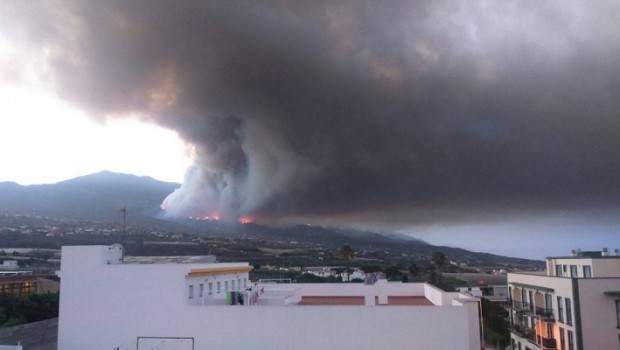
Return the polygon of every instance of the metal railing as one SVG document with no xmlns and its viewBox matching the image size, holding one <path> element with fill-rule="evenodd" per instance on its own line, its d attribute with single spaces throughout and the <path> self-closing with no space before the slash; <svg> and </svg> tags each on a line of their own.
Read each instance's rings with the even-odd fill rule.
<svg viewBox="0 0 620 350">
<path fill-rule="evenodd" d="M 553 309 L 548 308 L 536 307 L 535 308 L 535 314 L 543 319 L 549 320 L 553 320 L 554 318 Z"/>
<path fill-rule="evenodd" d="M 556 339 L 552 338 L 547 338 L 543 337 L 541 340 L 541 344 L 544 350 L 545 349 L 557 349 L 557 346 Z"/>
<path fill-rule="evenodd" d="M 517 309 L 518 310 L 529 310 L 530 308 L 530 304 L 521 301 L 513 300 L 512 305 L 513 303 L 513 308 Z"/>
<path fill-rule="evenodd" d="M 536 344 L 536 333 L 534 329 L 516 324 L 509 328 L 512 332 L 523 338 L 530 340 L 531 342 Z"/>
</svg>

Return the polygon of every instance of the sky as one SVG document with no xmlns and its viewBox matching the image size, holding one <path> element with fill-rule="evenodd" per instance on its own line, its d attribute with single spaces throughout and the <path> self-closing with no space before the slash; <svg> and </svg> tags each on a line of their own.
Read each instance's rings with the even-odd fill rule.
<svg viewBox="0 0 620 350">
<path fill-rule="evenodd" d="M 56 181 L 64 172 L 47 170 L 51 179 L 33 178 L 54 152 L 67 172 L 89 159 L 94 161 L 85 171 L 99 167 L 183 182 L 181 187 L 162 202 L 169 215 L 218 215 L 230 219 L 246 216 L 267 224 L 309 223 L 395 230 L 421 237 L 432 243 L 526 249 L 547 238 L 545 246 L 566 252 L 570 243 L 584 249 L 620 246 L 620 238 L 610 239 L 609 232 L 617 232 L 620 197 L 620 71 L 616 62 L 620 54 L 620 3 L 595 0 L 589 3 L 554 1 L 540 3 L 442 0 L 429 2 L 395 1 L 268 1 L 134 2 L 64 1 L 36 2 L 8 1 L 0 16 L 0 90 L 3 101 L 1 129 L 12 146 L 2 144 L 3 177 L 20 182 Z M 87 152 L 82 144 L 111 150 Z M 27 143 L 22 135 L 38 135 Z"/>
<path fill-rule="evenodd" d="M 1 112 L 0 125 L 0 162 L 3 166 L 0 170 L 0 181 L 12 181 L 24 185 L 53 183 L 105 170 L 153 177 L 160 180 L 182 183 L 185 171 L 191 163 L 191 152 L 175 132 L 141 121 L 137 117 L 100 122 L 92 120 L 78 110 L 58 99 L 43 92 L 25 88 L 5 85 L 0 87 Z"/>
</svg>

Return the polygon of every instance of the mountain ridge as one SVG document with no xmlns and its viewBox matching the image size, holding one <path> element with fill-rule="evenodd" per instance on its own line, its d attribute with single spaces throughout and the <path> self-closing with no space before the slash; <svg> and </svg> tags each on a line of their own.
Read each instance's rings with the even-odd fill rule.
<svg viewBox="0 0 620 350">
<path fill-rule="evenodd" d="M 216 221 L 193 220 L 186 218 L 164 218 L 160 205 L 167 196 L 180 186 L 180 184 L 160 181 L 147 176 L 140 176 L 104 171 L 51 184 L 22 186 L 13 182 L 0 182 L 0 213 L 74 219 L 82 219 L 120 224 L 122 219 L 118 209 L 127 208 L 128 225 L 152 227 L 173 232 L 183 232 L 201 235 L 216 235 L 236 237 L 250 236 L 273 241 L 298 241 L 311 244 L 319 244 L 336 248 L 345 244 L 355 245 L 357 249 L 384 249 L 404 254 L 421 255 L 429 255 L 438 249 L 456 256 L 465 256 L 471 254 L 482 254 L 488 257 L 497 255 L 486 253 L 478 253 L 459 248 L 434 246 L 423 241 L 397 233 L 381 233 L 351 229 L 333 228 L 310 225 L 294 225 L 286 227 L 272 227 L 255 224 L 227 223 Z"/>
</svg>

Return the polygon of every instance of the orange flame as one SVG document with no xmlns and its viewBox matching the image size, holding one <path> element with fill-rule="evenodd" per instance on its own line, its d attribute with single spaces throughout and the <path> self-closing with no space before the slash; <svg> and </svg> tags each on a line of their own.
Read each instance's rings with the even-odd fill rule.
<svg viewBox="0 0 620 350">
<path fill-rule="evenodd" d="M 238 220 L 238 221 L 243 224 L 248 224 L 253 222 L 253 219 L 252 219 L 248 217 L 243 217 Z"/>
</svg>

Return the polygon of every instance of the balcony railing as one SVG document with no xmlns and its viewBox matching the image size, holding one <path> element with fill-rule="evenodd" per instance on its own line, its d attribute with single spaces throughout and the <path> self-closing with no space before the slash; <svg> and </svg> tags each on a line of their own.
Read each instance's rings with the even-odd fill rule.
<svg viewBox="0 0 620 350">
<path fill-rule="evenodd" d="M 548 308 L 536 307 L 535 308 L 535 313 L 536 315 L 541 317 L 541 319 L 549 321 L 554 319 L 553 309 Z"/>
<path fill-rule="evenodd" d="M 521 301 L 513 300 L 513 308 L 514 308 L 518 310 L 530 310 L 530 304 Z"/>
<path fill-rule="evenodd" d="M 556 339 L 552 338 L 544 338 L 543 336 L 541 343 L 542 347 L 546 350 L 557 349 Z"/>
<path fill-rule="evenodd" d="M 526 327 L 519 325 L 515 325 L 510 328 L 512 332 L 513 332 L 522 338 L 529 339 L 532 343 L 536 344 L 536 334 L 534 329 Z"/>
</svg>

